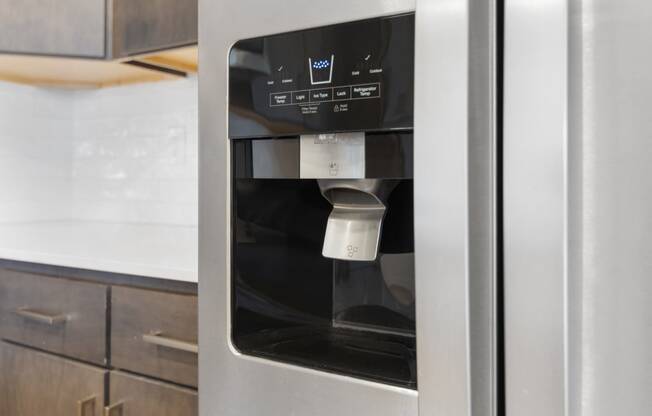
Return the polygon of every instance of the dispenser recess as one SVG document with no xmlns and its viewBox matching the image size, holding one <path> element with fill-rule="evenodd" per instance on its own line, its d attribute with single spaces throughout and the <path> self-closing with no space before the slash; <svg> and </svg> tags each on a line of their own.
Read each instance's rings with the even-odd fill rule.
<svg viewBox="0 0 652 416">
<path fill-rule="evenodd" d="M 229 134 L 232 165 L 231 248 L 231 308 L 233 345 L 242 353 L 289 364 L 416 389 L 415 289 L 414 284 L 413 109 L 414 14 L 406 14 L 240 41 L 231 49 L 229 79 Z"/>
</svg>

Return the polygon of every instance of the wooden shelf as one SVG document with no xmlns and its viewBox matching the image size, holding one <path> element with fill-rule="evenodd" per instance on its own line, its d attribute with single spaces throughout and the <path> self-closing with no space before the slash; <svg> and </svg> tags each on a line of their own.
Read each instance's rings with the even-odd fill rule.
<svg viewBox="0 0 652 416">
<path fill-rule="evenodd" d="M 41 86 L 51 86 L 71 88 L 97 88 L 134 83 L 153 82 L 176 79 L 176 75 L 126 64 L 122 61 L 109 61 L 86 59 L 73 59 L 58 57 L 45 57 L 21 55 L 0 55 L 0 80 L 25 84 Z M 183 48 L 165 51 L 150 55 L 131 58 L 131 60 L 189 73 L 197 72 L 197 46 Z"/>
</svg>

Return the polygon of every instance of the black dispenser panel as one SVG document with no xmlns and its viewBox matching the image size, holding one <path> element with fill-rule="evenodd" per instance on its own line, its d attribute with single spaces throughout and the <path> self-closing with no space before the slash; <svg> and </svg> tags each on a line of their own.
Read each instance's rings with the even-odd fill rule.
<svg viewBox="0 0 652 416">
<path fill-rule="evenodd" d="M 374 19 L 239 41 L 231 49 L 229 60 L 229 137 L 234 138 L 249 138 L 330 132 L 411 129 L 413 125 L 414 23 L 414 14 Z"/>
<path fill-rule="evenodd" d="M 412 389 L 417 389 L 416 354 L 413 139 L 414 14 L 404 14 L 240 41 L 230 51 L 229 94 L 229 133 L 231 152 L 231 326 L 233 344 L 242 354 Z M 365 229 L 375 243 L 376 258 L 333 255 L 326 247 L 359 248 L 346 232 L 327 233 L 328 227 L 351 221 L 351 231 L 371 223 L 364 214 L 377 213 L 383 203 L 382 227 Z M 353 165 L 354 175 L 338 176 Z M 328 181 L 336 179 L 338 193 L 324 195 L 337 187 Z M 323 172 L 314 166 L 331 167 Z M 331 150 L 316 150 L 320 145 Z"/>
<path fill-rule="evenodd" d="M 401 180 L 389 199 L 380 245 L 380 251 L 377 260 L 351 262 L 326 258 L 321 254 L 327 220 L 332 207 L 320 193 L 316 180 L 234 178 L 232 268 L 232 339 L 235 346 L 242 353 L 320 370 L 347 375 L 412 389 L 416 388 L 416 344 L 415 327 L 413 181 L 408 179 Z"/>
</svg>

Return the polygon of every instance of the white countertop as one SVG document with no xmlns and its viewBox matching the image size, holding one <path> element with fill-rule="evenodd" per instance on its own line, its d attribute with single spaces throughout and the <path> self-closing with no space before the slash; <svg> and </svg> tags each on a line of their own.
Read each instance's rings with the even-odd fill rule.
<svg viewBox="0 0 652 416">
<path fill-rule="evenodd" d="M 51 222 L 39 222 L 0 224 L 0 258 L 4 259 L 111 272 L 190 282 L 198 282 L 197 261 L 197 227 L 148 224 L 125 224 L 72 221 L 53 221 Z"/>
</svg>

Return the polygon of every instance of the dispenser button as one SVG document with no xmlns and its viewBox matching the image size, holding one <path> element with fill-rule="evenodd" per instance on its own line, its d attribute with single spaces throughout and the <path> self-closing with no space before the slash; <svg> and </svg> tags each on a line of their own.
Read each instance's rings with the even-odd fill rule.
<svg viewBox="0 0 652 416">
<path fill-rule="evenodd" d="M 338 88 L 334 88 L 334 99 L 337 100 L 347 100 L 351 98 L 351 87 L 336 87 Z"/>
<path fill-rule="evenodd" d="M 374 98 L 380 96 L 380 83 L 375 83 L 371 84 L 357 85 L 352 87 L 352 98 Z"/>
<path fill-rule="evenodd" d="M 309 91 L 305 90 L 306 91 L 296 91 L 292 93 L 292 103 L 295 104 L 299 104 L 303 103 L 308 102 L 309 96 Z"/>
<path fill-rule="evenodd" d="M 310 90 L 310 101 L 313 102 L 329 101 L 332 100 L 332 88 L 328 88 L 326 89 Z"/>
<path fill-rule="evenodd" d="M 273 106 L 286 105 L 291 104 L 291 95 L 288 91 L 284 93 L 274 93 L 270 94 L 270 105 Z"/>
</svg>

